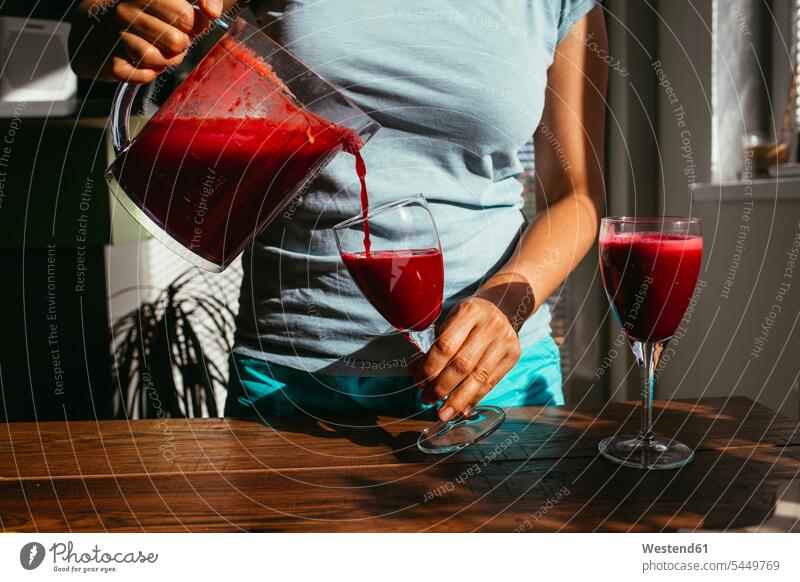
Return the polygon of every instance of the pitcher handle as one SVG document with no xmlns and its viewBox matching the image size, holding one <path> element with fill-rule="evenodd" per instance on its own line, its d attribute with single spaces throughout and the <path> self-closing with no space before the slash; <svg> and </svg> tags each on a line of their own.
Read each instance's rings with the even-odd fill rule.
<svg viewBox="0 0 800 582">
<path fill-rule="evenodd" d="M 132 105 L 136 95 L 141 85 L 134 83 L 125 82 L 119 84 L 113 98 L 109 121 L 114 154 L 118 155 L 129 146 L 130 142 L 129 123 Z"/>
<path fill-rule="evenodd" d="M 129 125 L 132 106 L 141 84 L 126 82 L 119 84 L 113 99 L 110 115 L 110 128 L 115 157 L 123 151 L 130 145 L 130 136 Z M 229 30 L 233 23 L 232 19 L 224 14 L 211 22 L 224 31 Z M 195 10 L 200 10 L 195 4 Z"/>
</svg>

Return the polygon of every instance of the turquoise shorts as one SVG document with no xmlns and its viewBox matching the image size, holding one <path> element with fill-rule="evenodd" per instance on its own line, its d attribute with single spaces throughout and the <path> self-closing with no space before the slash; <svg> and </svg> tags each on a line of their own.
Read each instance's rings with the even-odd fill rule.
<svg viewBox="0 0 800 582">
<path fill-rule="evenodd" d="M 409 416 L 431 407 L 421 402 L 421 393 L 410 376 L 369 377 L 328 375 L 308 372 L 279 365 L 234 353 L 230 359 L 230 377 L 225 408 L 225 416 L 287 416 L 296 414 L 351 413 L 358 411 L 371 415 Z M 559 350 L 551 336 L 523 350 L 519 361 L 481 402 L 502 407 L 560 405 L 564 403 Z"/>
</svg>

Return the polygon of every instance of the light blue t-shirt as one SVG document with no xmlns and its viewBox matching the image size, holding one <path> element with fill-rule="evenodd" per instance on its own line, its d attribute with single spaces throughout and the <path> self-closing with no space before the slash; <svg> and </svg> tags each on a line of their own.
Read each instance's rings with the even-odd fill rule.
<svg viewBox="0 0 800 582">
<path fill-rule="evenodd" d="M 325 78 L 344 90 L 348 96 L 383 127 L 363 148 L 371 207 L 417 193 L 426 195 L 440 234 L 445 266 L 445 300 L 443 317 L 461 300 L 469 296 L 509 258 L 525 225 L 521 199 L 522 186 L 515 178 L 522 170 L 518 153 L 537 128 L 542 112 L 549 68 L 557 44 L 580 18 L 596 5 L 595 0 L 295 0 L 267 0 L 253 6 L 267 33 Z M 236 352 L 309 372 L 345 375 L 401 375 L 415 350 L 364 298 L 340 260 L 331 227 L 360 212 L 359 187 L 352 156 L 342 153 L 328 166 L 305 193 L 290 218 L 276 219 L 243 257 L 244 272 L 237 323 Z M 549 335 L 550 312 L 543 306 L 524 324 L 519 334 L 523 349 Z"/>
</svg>

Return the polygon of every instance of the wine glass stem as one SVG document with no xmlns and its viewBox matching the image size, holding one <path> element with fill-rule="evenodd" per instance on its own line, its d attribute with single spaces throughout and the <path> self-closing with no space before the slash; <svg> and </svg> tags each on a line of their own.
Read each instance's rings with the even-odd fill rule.
<svg viewBox="0 0 800 582">
<path fill-rule="evenodd" d="M 662 341 L 645 342 L 635 341 L 633 345 L 633 351 L 639 367 L 641 378 L 641 426 L 639 438 L 645 445 L 651 444 L 653 439 L 653 406 L 655 374 L 659 359 L 666 343 Z"/>
<path fill-rule="evenodd" d="M 423 331 L 413 331 L 403 332 L 403 334 L 409 342 L 413 344 L 421 354 L 426 354 L 431 348 L 435 340 L 435 329 L 434 325 L 431 325 Z"/>
</svg>

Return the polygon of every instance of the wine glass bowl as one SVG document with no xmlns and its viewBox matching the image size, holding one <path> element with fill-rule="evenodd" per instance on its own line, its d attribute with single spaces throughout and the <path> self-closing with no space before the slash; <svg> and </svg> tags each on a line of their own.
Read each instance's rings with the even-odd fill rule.
<svg viewBox="0 0 800 582">
<path fill-rule="evenodd" d="M 614 436 L 599 442 L 599 450 L 605 458 L 625 466 L 647 469 L 669 469 L 683 466 L 693 459 L 693 450 L 678 441 L 655 438 L 653 432 L 652 405 L 656 367 L 664 347 L 678 327 L 691 300 L 699 273 L 702 255 L 701 219 L 689 217 L 664 217 L 652 218 L 608 217 L 601 221 L 599 248 L 600 268 L 604 286 L 614 316 L 631 346 L 642 376 L 642 415 L 640 433 L 634 437 Z"/>
<path fill-rule="evenodd" d="M 427 351 L 432 343 L 433 324 L 441 313 L 444 284 L 444 267 L 438 233 L 423 195 L 415 195 L 368 211 L 366 215 L 360 214 L 335 226 L 334 231 L 340 255 L 349 273 L 363 294 L 386 320 L 418 346 L 421 351 Z"/>
</svg>

